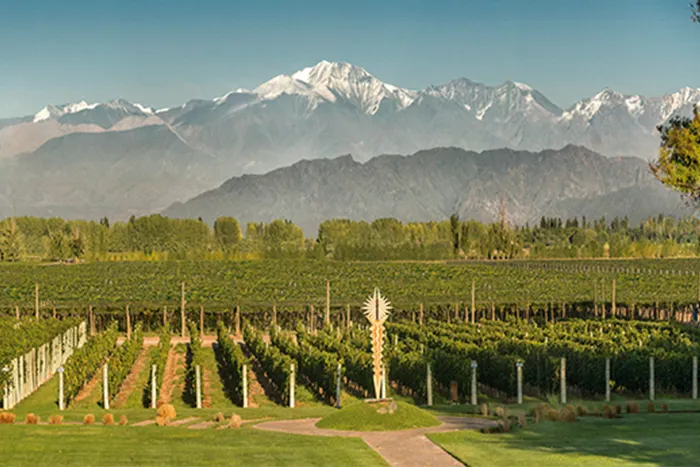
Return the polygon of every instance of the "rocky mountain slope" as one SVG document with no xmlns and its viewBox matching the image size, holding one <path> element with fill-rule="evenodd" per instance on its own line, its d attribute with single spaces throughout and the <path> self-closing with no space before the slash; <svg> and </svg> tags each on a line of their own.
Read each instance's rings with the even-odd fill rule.
<svg viewBox="0 0 700 467">
<path fill-rule="evenodd" d="M 538 153 L 509 150 L 490 150 L 479 153 L 450 148 L 421 151 L 411 156 L 383 155 L 361 164 L 350 156 L 301 162 L 263 175 L 245 175 L 228 180 L 218 188 L 204 193 L 183 204 L 178 202 L 163 212 L 174 217 L 202 217 L 209 222 L 222 215 L 231 215 L 242 221 L 269 221 L 279 218 L 289 219 L 301 226 L 308 235 L 314 235 L 319 223 L 326 219 L 341 218 L 370 221 L 384 217 L 394 217 L 404 221 L 444 220 L 454 213 L 485 222 L 497 220 L 501 194 L 505 200 L 510 221 L 519 224 L 539 222 L 542 215 L 569 217 L 585 215 L 589 218 L 627 216 L 634 222 L 659 213 L 684 214 L 690 213 L 678 196 L 651 179 L 644 161 L 637 158 L 607 158 L 582 147 L 570 145 L 560 150 L 546 150 Z"/>
</svg>

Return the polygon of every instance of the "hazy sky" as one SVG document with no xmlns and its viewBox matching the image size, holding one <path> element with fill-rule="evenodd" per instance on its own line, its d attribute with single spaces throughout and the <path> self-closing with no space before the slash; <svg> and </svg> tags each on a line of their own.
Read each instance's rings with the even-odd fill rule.
<svg viewBox="0 0 700 467">
<path fill-rule="evenodd" d="M 153 107 L 177 106 L 190 98 L 212 98 L 239 87 L 251 88 L 280 73 L 290 73 L 324 59 L 349 62 L 362 66 L 383 81 L 415 89 L 461 77 L 496 85 L 511 78 L 534 86 L 563 108 L 608 86 L 621 92 L 660 95 L 687 86 L 700 87 L 700 25 L 690 22 L 688 0 L 421 0 L 287 1 L 182 1 L 122 0 L 116 1 L 6 0 L 0 10 L 0 117 L 31 115 L 48 103 L 107 100 L 121 97 Z"/>
</svg>

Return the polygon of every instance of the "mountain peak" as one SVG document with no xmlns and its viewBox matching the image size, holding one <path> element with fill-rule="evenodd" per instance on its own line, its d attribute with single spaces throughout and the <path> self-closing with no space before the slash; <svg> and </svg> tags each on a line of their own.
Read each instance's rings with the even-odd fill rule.
<svg viewBox="0 0 700 467">
<path fill-rule="evenodd" d="M 366 114 L 373 115 L 378 111 L 382 101 L 386 99 L 395 102 L 398 108 L 404 108 L 412 103 L 416 96 L 415 92 L 382 82 L 361 67 L 345 62 L 332 62 L 324 60 L 311 67 L 306 67 L 296 72 L 290 77 L 294 80 L 305 83 L 312 87 L 322 96 L 333 101 L 337 98 L 350 102 Z"/>
</svg>

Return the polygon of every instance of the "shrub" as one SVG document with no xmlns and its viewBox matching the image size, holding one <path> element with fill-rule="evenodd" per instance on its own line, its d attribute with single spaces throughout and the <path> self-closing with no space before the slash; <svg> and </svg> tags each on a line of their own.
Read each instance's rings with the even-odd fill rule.
<svg viewBox="0 0 700 467">
<path fill-rule="evenodd" d="M 605 404 L 603 409 L 602 416 L 605 418 L 612 419 L 617 417 L 616 409 L 613 407 L 607 404 Z"/>
<path fill-rule="evenodd" d="M 156 425 L 160 427 L 166 426 L 169 424 L 170 420 L 162 416 L 157 416 L 155 420 L 156 421 Z"/>
<path fill-rule="evenodd" d="M 157 410 L 157 415 L 166 419 L 171 420 L 175 419 L 177 415 L 175 408 L 170 404 L 162 404 Z"/>
<path fill-rule="evenodd" d="M 63 416 L 59 415 L 52 415 L 48 420 L 50 425 L 61 425 L 63 420 Z"/>
<path fill-rule="evenodd" d="M 483 403 L 481 405 L 481 415 L 485 417 L 487 417 L 489 414 L 489 409 L 487 404 Z"/>
<path fill-rule="evenodd" d="M 663 405 L 662 403 L 662 412 L 667 413 L 669 412 L 669 408 L 668 404 L 664 403 Z"/>
<path fill-rule="evenodd" d="M 25 419 L 25 424 L 30 425 L 37 425 L 40 421 L 40 417 L 32 413 L 28 413 Z"/>
<path fill-rule="evenodd" d="M 570 410 L 567 408 L 561 408 L 559 412 L 558 420 L 560 421 L 567 422 L 575 422 L 576 420 L 576 415 L 575 411 Z"/>
<path fill-rule="evenodd" d="M 119 425 L 121 426 L 125 426 L 128 424 L 128 420 L 126 416 L 124 415 L 123 414 L 120 418 Z"/>
<path fill-rule="evenodd" d="M 16 417 L 16 415 L 12 413 L 4 412 L 0 414 L 0 424 L 14 424 Z"/>
<path fill-rule="evenodd" d="M 242 424 L 242 420 L 240 416 L 236 414 L 233 414 L 230 421 L 230 427 L 233 428 L 240 428 L 241 424 Z"/>
<path fill-rule="evenodd" d="M 224 415 L 220 412 L 215 416 L 215 421 L 220 423 L 224 421 L 225 419 Z"/>
<path fill-rule="evenodd" d="M 634 403 L 628 403 L 626 406 L 627 409 L 627 413 L 640 413 L 640 408 L 638 404 Z"/>
<path fill-rule="evenodd" d="M 89 414 L 84 417 L 83 422 L 84 425 L 93 425 L 95 421 L 95 417 L 93 414 Z"/>
<path fill-rule="evenodd" d="M 655 407 L 653 402 L 649 402 L 647 408 L 649 413 L 655 413 L 656 411 Z"/>
<path fill-rule="evenodd" d="M 527 426 L 527 418 L 525 414 L 523 413 L 522 413 L 518 415 L 518 422 L 520 427 L 523 428 Z"/>
<path fill-rule="evenodd" d="M 618 404 L 618 405 L 615 406 L 615 411 L 616 415 L 621 415 L 622 413 L 622 406 Z"/>
<path fill-rule="evenodd" d="M 582 405 L 578 405 L 576 408 L 576 412 L 577 416 L 587 416 L 589 413 L 588 408 Z"/>
<path fill-rule="evenodd" d="M 103 418 L 103 424 L 106 425 L 114 425 L 114 418 L 113 414 L 109 413 L 106 413 Z"/>
</svg>

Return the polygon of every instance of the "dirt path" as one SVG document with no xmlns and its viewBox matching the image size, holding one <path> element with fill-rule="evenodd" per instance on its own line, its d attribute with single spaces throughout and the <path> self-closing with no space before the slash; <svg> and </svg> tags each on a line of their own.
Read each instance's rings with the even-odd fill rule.
<svg viewBox="0 0 700 467">
<path fill-rule="evenodd" d="M 438 417 L 442 423 L 440 426 L 434 427 L 385 432 L 374 432 L 342 431 L 317 428 L 316 424 L 320 419 L 285 420 L 266 422 L 255 425 L 256 429 L 306 435 L 321 436 L 360 437 L 392 466 L 402 467 L 417 466 L 459 466 L 463 465 L 427 438 L 425 434 L 451 431 L 477 429 L 494 425 L 494 421 L 482 419 L 461 417 Z"/>
<path fill-rule="evenodd" d="M 115 408 L 122 408 L 126 403 L 129 397 L 136 388 L 136 384 L 140 374 L 145 368 L 148 355 L 148 351 L 144 348 L 142 348 L 130 372 L 123 382 L 113 404 Z"/>
<path fill-rule="evenodd" d="M 162 404 L 168 404 L 171 400 L 173 390 L 177 383 L 177 368 L 182 362 L 182 355 L 175 351 L 174 347 L 171 347 L 169 352 L 165 370 L 163 377 L 162 386 L 160 390 L 159 398 L 158 402 Z"/>
<path fill-rule="evenodd" d="M 100 384 L 102 377 L 102 367 L 105 365 L 101 365 L 98 370 L 90 381 L 83 387 L 75 398 L 71 403 L 78 403 L 88 398 L 89 398 L 96 386 Z"/>
<path fill-rule="evenodd" d="M 202 372 L 202 408 L 210 408 L 212 405 L 212 389 L 211 385 L 212 377 L 211 371 L 203 367 Z"/>
</svg>

